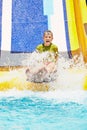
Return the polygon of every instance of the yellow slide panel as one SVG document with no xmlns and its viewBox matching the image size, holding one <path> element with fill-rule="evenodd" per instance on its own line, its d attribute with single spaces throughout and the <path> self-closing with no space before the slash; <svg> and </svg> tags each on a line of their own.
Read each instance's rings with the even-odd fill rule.
<svg viewBox="0 0 87 130">
<path fill-rule="evenodd" d="M 80 4 L 81 10 L 82 19 L 83 23 L 87 23 L 87 10 L 86 1 L 84 0 L 80 0 Z"/>
<path fill-rule="evenodd" d="M 71 0 L 66 0 L 66 7 L 67 13 L 68 27 L 69 33 L 70 43 L 71 51 L 77 50 L 79 48 L 78 37 L 77 33 L 75 20 L 74 9 L 73 1 Z"/>
<path fill-rule="evenodd" d="M 80 46 L 83 56 L 85 62 L 87 62 L 87 57 L 86 44 L 86 39 L 85 32 L 82 19 L 81 11 L 80 0 L 73 0 L 74 5 L 75 17 L 76 24 L 78 36 Z"/>
<path fill-rule="evenodd" d="M 83 89 L 86 90 L 87 90 L 87 75 L 84 80 Z"/>
<path fill-rule="evenodd" d="M 37 83 L 26 81 L 26 78 L 23 72 L 21 71 L 11 71 L 13 72 L 7 71 L 0 71 L 0 91 L 5 91 L 10 89 L 25 90 L 40 91 L 48 91 L 50 88 L 48 83 Z"/>
<path fill-rule="evenodd" d="M 86 24 L 87 24 L 87 8 L 86 1 L 84 0 L 80 0 L 81 13 L 82 17 L 83 24 Z M 87 34 L 85 35 L 86 41 L 86 49 L 87 47 Z M 86 25 L 86 26 L 87 26 L 87 25 Z"/>
</svg>

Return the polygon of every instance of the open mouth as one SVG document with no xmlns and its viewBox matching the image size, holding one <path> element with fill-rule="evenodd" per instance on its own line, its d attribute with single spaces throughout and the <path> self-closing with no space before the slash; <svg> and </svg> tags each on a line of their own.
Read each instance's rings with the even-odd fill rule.
<svg viewBox="0 0 87 130">
<path fill-rule="evenodd" d="M 51 41 L 46 41 L 46 43 L 49 43 Z"/>
</svg>

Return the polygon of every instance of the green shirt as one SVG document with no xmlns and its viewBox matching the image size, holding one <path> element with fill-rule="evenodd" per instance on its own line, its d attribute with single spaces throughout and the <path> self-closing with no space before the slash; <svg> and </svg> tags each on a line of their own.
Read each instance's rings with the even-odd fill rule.
<svg viewBox="0 0 87 130">
<path fill-rule="evenodd" d="M 48 51 L 51 52 L 58 53 L 58 47 L 55 45 L 51 43 L 50 46 L 44 46 L 44 44 L 41 44 L 36 47 L 36 50 L 38 50 L 38 52 L 44 52 Z"/>
<path fill-rule="evenodd" d="M 58 57 L 58 48 L 55 44 L 51 43 L 50 46 L 44 46 L 44 44 L 41 44 L 36 47 L 36 50 L 41 53 L 43 52 L 47 52 L 46 51 L 54 53 L 54 57 L 56 58 L 53 58 L 49 56 L 49 61 L 51 58 L 52 61 L 56 61 Z M 48 59 L 48 58 L 47 57 L 47 59 Z"/>
</svg>

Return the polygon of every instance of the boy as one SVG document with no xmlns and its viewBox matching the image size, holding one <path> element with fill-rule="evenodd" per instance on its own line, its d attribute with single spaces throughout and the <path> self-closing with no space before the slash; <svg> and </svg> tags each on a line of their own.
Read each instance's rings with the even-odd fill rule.
<svg viewBox="0 0 87 130">
<path fill-rule="evenodd" d="M 42 52 L 46 52 L 46 51 L 54 53 L 55 59 L 55 61 L 57 61 L 58 55 L 58 47 L 52 43 L 53 37 L 53 33 L 49 30 L 48 30 L 44 32 L 43 39 L 44 43 L 41 44 L 36 47 L 36 51 L 40 53 Z"/>
<path fill-rule="evenodd" d="M 44 32 L 43 39 L 44 43 L 41 44 L 36 47 L 36 52 L 39 53 L 47 52 L 47 54 L 46 58 L 44 58 L 43 62 L 43 66 L 41 66 L 41 68 L 32 74 L 31 74 L 32 76 L 31 81 L 37 82 L 41 82 L 48 81 L 52 80 L 51 75 L 53 75 L 53 73 L 58 69 L 56 68 L 58 57 L 58 50 L 57 46 L 52 43 L 53 37 L 53 33 L 49 30 L 48 30 Z M 25 71 L 29 73 L 27 73 L 26 73 L 27 77 L 27 79 L 29 79 L 28 76 L 29 75 L 30 72 L 30 70 L 29 71 Z"/>
</svg>

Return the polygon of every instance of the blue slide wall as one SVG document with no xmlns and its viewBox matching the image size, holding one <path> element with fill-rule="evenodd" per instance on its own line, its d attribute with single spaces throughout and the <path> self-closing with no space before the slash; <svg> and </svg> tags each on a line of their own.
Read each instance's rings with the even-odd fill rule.
<svg viewBox="0 0 87 130">
<path fill-rule="evenodd" d="M 18 53 L 22 52 L 26 53 L 27 52 L 33 52 L 35 50 L 36 46 L 42 42 L 43 42 L 42 40 L 43 32 L 48 29 L 48 20 L 47 16 L 44 16 L 43 5 L 43 0 L 13 0 L 12 3 L 12 37 L 11 52 L 17 53 L 18 51 Z"/>
<path fill-rule="evenodd" d="M 72 55 L 70 50 L 71 50 L 70 46 L 70 42 L 68 28 L 68 23 L 67 16 L 66 5 L 66 1 L 64 0 L 62 0 L 63 4 L 64 19 L 65 28 L 66 40 L 66 44 L 68 52 L 69 58 L 72 58 Z"/>
</svg>

